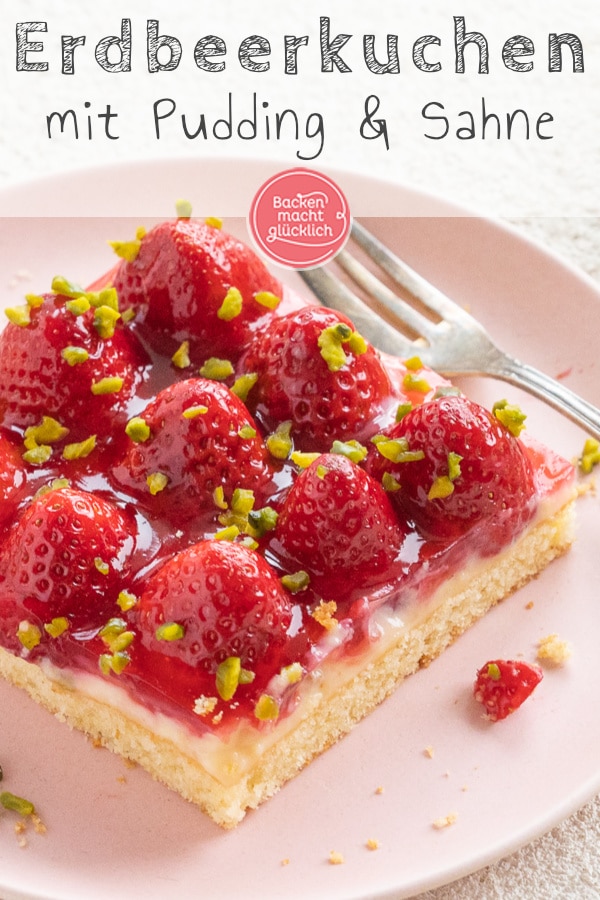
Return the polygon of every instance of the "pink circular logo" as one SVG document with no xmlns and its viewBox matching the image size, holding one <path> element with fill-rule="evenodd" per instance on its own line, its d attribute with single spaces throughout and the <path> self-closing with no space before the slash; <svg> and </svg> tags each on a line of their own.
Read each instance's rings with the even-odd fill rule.
<svg viewBox="0 0 600 900">
<path fill-rule="evenodd" d="M 302 167 L 281 172 L 268 180 L 258 191 L 252 203 L 249 215 L 249 227 L 253 238 L 259 248 L 272 260 L 282 266 L 298 269 L 315 267 L 328 261 L 342 248 L 348 237 L 351 221 L 347 200 L 341 190 L 332 180 L 320 173 Z"/>
</svg>

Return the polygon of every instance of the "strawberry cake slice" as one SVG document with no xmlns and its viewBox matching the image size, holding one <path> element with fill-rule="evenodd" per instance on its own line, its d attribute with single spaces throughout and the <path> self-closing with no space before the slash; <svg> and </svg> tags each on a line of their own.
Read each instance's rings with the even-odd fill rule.
<svg viewBox="0 0 600 900">
<path fill-rule="evenodd" d="M 220 826 L 231 828 L 381 703 L 404 677 L 427 664 L 494 605 L 539 573 L 571 545 L 575 486 L 574 466 L 526 435 L 523 412 L 502 399 L 487 411 L 413 357 L 402 361 L 380 355 L 343 315 L 290 295 L 250 249 L 213 222 L 180 217 L 114 245 L 120 261 L 88 290 L 57 276 L 49 292 L 27 296 L 22 306 L 7 310 L 8 322 L 0 337 L 0 673 L 61 719 L 130 760 L 207 812 Z"/>
</svg>

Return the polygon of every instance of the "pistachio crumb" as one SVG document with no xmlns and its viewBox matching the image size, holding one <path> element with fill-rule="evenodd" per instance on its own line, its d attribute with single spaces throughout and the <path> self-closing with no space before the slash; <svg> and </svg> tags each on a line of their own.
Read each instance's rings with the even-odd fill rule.
<svg viewBox="0 0 600 900">
<path fill-rule="evenodd" d="M 28 450 L 22 454 L 24 460 L 32 465 L 41 466 L 49 460 L 52 454 L 52 447 L 49 445 L 38 445 Z"/>
<path fill-rule="evenodd" d="M 30 308 L 38 308 L 42 306 L 45 301 L 45 296 L 38 294 L 29 293 L 25 294 L 25 298 L 26 302 Z"/>
<path fill-rule="evenodd" d="M 89 352 L 84 348 L 73 346 L 66 346 L 61 352 L 61 357 L 72 367 L 86 362 L 89 358 Z"/>
<path fill-rule="evenodd" d="M 298 451 L 293 451 L 290 456 L 291 460 L 302 469 L 307 468 L 323 454 L 316 452 L 313 453 Z"/>
<path fill-rule="evenodd" d="M 230 376 L 234 374 L 234 368 L 231 362 L 228 360 L 212 357 L 207 359 L 199 371 L 200 375 L 211 380 L 221 381 L 225 380 Z"/>
<path fill-rule="evenodd" d="M 231 392 L 237 396 L 241 401 L 245 403 L 248 397 L 250 391 L 258 379 L 258 375 L 255 373 L 247 373 L 236 378 L 231 388 Z"/>
<path fill-rule="evenodd" d="M 600 464 L 600 442 L 593 438 L 587 438 L 584 444 L 583 450 L 578 462 L 580 470 L 583 474 L 589 474 L 596 465 Z"/>
<path fill-rule="evenodd" d="M 397 478 L 393 474 L 389 472 L 384 472 L 382 478 L 382 485 L 385 490 L 390 493 L 396 492 L 401 489 L 401 485 Z"/>
<path fill-rule="evenodd" d="M 354 355 L 360 355 L 366 351 L 367 345 L 363 338 L 346 323 L 339 322 L 323 329 L 319 335 L 317 341 L 321 356 L 327 364 L 329 371 L 336 372 L 349 362 L 342 344 L 346 344 Z"/>
<path fill-rule="evenodd" d="M 396 423 L 400 422 L 408 413 L 412 411 L 413 405 L 410 401 L 399 403 L 396 411 L 395 420 Z"/>
<path fill-rule="evenodd" d="M 65 460 L 72 460 L 81 458 L 85 458 L 90 455 L 96 446 L 96 435 L 92 435 L 81 442 L 75 442 L 68 444 L 64 447 L 62 455 Z"/>
<path fill-rule="evenodd" d="M 109 376 L 92 383 L 91 387 L 91 391 L 94 396 L 97 396 L 120 392 L 123 386 L 123 378 L 119 376 Z"/>
<path fill-rule="evenodd" d="M 41 642 L 41 632 L 38 626 L 26 620 L 22 620 L 19 624 L 17 631 L 17 637 L 22 645 L 27 650 L 32 650 Z"/>
<path fill-rule="evenodd" d="M 281 577 L 281 582 L 283 586 L 293 594 L 300 592 L 307 589 L 310 583 L 310 577 L 308 573 L 302 569 L 292 574 L 287 574 Z"/>
<path fill-rule="evenodd" d="M 228 504 L 225 499 L 223 486 L 219 485 L 214 489 L 213 494 L 213 500 L 216 506 L 220 509 L 225 510 L 228 508 Z"/>
<path fill-rule="evenodd" d="M 53 444 L 61 440 L 68 435 L 69 429 L 64 426 L 57 420 L 50 416 L 43 416 L 41 422 L 37 425 L 28 427 L 24 433 L 24 444 L 27 449 L 32 450 L 38 446 L 44 444 Z"/>
<path fill-rule="evenodd" d="M 180 640 L 185 636 L 185 629 L 180 623 L 174 622 L 168 622 L 161 625 L 156 629 L 155 634 L 156 639 L 160 641 L 163 640 L 169 642 Z"/>
<path fill-rule="evenodd" d="M 238 431 L 238 436 L 243 439 L 254 439 L 257 435 L 256 429 L 249 425 L 245 423 Z"/>
<path fill-rule="evenodd" d="M 266 445 L 269 452 L 274 458 L 283 460 L 288 458 L 292 452 L 293 444 L 291 437 L 292 420 L 287 420 L 279 424 L 274 432 L 267 436 L 266 441 Z"/>
<path fill-rule="evenodd" d="M 179 369 L 183 369 L 188 368 L 191 364 L 189 353 L 189 347 L 190 345 L 188 340 L 184 340 L 172 356 L 171 360 L 174 366 Z"/>
<path fill-rule="evenodd" d="M 148 440 L 151 436 L 150 427 L 142 417 L 136 416 L 129 420 L 125 428 L 125 431 L 129 438 L 136 443 L 142 443 Z"/>
<path fill-rule="evenodd" d="M 404 364 L 407 369 L 413 371 L 417 371 L 422 369 L 423 365 L 422 361 L 418 355 L 409 358 L 404 361 Z"/>
<path fill-rule="evenodd" d="M 121 316 L 118 311 L 107 305 L 101 305 L 95 309 L 94 326 L 102 339 L 109 339 L 113 337 L 115 332 L 115 327 L 117 322 Z"/>
<path fill-rule="evenodd" d="M 255 705 L 254 712 L 255 717 L 261 721 L 275 720 L 279 714 L 279 707 L 275 699 L 267 694 L 262 694 L 257 701 Z"/>
<path fill-rule="evenodd" d="M 78 296 L 66 301 L 65 306 L 70 313 L 75 316 L 79 316 L 84 314 L 92 307 L 86 296 Z"/>
<path fill-rule="evenodd" d="M 224 701 L 229 701 L 234 695 L 240 682 L 241 666 L 240 658 L 236 656 L 231 656 L 222 661 L 217 667 L 216 678 L 216 688 L 219 695 Z"/>
<path fill-rule="evenodd" d="M 16 795 L 8 791 L 4 791 L 0 793 L 0 804 L 4 809 L 13 811 L 22 816 L 29 816 L 35 814 L 35 808 L 32 802 L 22 797 Z"/>
<path fill-rule="evenodd" d="M 240 315 L 242 311 L 243 300 L 241 292 L 236 287 L 230 287 L 217 312 L 217 317 L 224 321 L 230 321 Z"/>
<path fill-rule="evenodd" d="M 94 560 L 94 565 L 97 571 L 102 575 L 107 576 L 110 572 L 110 568 L 109 564 L 100 557 L 96 557 Z"/>
<path fill-rule="evenodd" d="M 147 476 L 146 481 L 151 495 L 154 496 L 163 491 L 166 487 L 168 483 L 168 478 L 163 472 L 155 472 Z"/>
<path fill-rule="evenodd" d="M 121 610 L 125 612 L 135 607 L 138 602 L 138 597 L 134 594 L 126 590 L 121 590 L 117 598 L 117 603 Z"/>
<path fill-rule="evenodd" d="M 183 418 L 190 419 L 196 418 L 201 415 L 205 415 L 208 411 L 208 407 L 205 405 L 197 405 L 186 408 L 182 413 Z"/>
<path fill-rule="evenodd" d="M 527 417 L 517 405 L 510 404 L 504 399 L 493 404 L 492 411 L 493 415 L 508 429 L 513 436 L 518 437 L 525 427 L 524 423 Z"/>
<path fill-rule="evenodd" d="M 272 310 L 276 309 L 281 302 L 281 298 L 275 294 L 269 291 L 259 291 L 254 294 L 254 298 L 256 302 L 265 307 Z"/>
<path fill-rule="evenodd" d="M 69 629 L 69 620 L 65 617 L 56 617 L 49 622 L 44 624 L 44 630 L 53 638 L 57 638 Z"/>
<path fill-rule="evenodd" d="M 210 216 L 205 218 L 205 224 L 210 227 L 216 228 L 217 229 L 221 229 L 223 224 L 222 219 L 218 217 Z"/>
<path fill-rule="evenodd" d="M 331 453 L 345 456 L 353 462 L 356 463 L 360 463 L 367 456 L 367 448 L 356 440 L 352 439 L 345 442 L 337 440 L 334 441 L 331 448 Z"/>
<path fill-rule="evenodd" d="M 190 219 L 192 216 L 192 205 L 190 201 L 183 199 L 178 199 L 175 204 L 176 213 L 177 219 Z"/>
<path fill-rule="evenodd" d="M 454 490 L 454 486 L 450 477 L 446 475 L 442 475 L 435 478 L 430 488 L 427 496 L 428 500 L 440 499 L 444 499 L 451 495 Z"/>
<path fill-rule="evenodd" d="M 215 533 L 214 538 L 218 540 L 234 541 L 236 537 L 240 534 L 240 530 L 238 526 L 233 524 L 223 528 Z"/>
<path fill-rule="evenodd" d="M 5 314 L 9 321 L 13 324 L 20 327 L 26 327 L 31 324 L 30 312 L 31 308 L 28 304 L 25 304 L 20 306 L 10 307 L 5 309 Z"/>
<path fill-rule="evenodd" d="M 137 228 L 135 239 L 124 241 L 108 241 L 110 245 L 118 257 L 128 262 L 132 262 L 137 258 L 141 246 L 141 242 L 146 233 L 144 227 Z"/>
<path fill-rule="evenodd" d="M 427 394 L 431 390 L 431 386 L 424 376 L 413 373 L 415 372 L 408 370 L 403 379 L 403 386 L 404 390 Z"/>
</svg>

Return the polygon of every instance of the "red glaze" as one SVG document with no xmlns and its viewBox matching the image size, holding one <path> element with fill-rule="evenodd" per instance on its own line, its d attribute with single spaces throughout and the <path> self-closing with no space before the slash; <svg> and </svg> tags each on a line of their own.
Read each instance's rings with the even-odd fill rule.
<svg viewBox="0 0 600 900">
<path fill-rule="evenodd" d="M 231 360 L 237 359 L 253 333 L 260 328 L 266 328 L 274 312 L 256 300 L 256 294 L 267 291 L 281 298 L 282 284 L 270 274 L 261 261 L 246 245 L 221 229 L 198 221 L 181 218 L 158 225 L 143 236 L 137 257 L 131 262 L 123 260 L 114 274 L 113 283 L 118 292 L 122 309 L 135 309 L 138 321 L 145 324 L 144 332 L 151 345 L 160 352 L 169 352 L 179 341 L 190 340 L 193 363 L 200 365 L 207 357 L 223 356 Z M 219 317 L 219 311 L 230 288 L 236 288 L 241 292 L 243 300 L 241 312 L 229 321 Z"/>
<path fill-rule="evenodd" d="M 118 320 L 113 337 L 99 336 L 92 310 L 75 317 L 62 296 L 47 295 L 25 328 L 10 323 L 0 338 L 0 463 L 0 500 L 0 644 L 34 662 L 47 657 L 58 667 L 91 672 L 121 686 L 144 705 L 187 723 L 193 731 L 228 728 L 241 718 L 257 725 L 253 708 L 263 692 L 275 693 L 281 716 L 295 705 L 295 676 L 286 682 L 281 667 L 310 672 L 328 655 L 344 660 L 374 639 L 370 626 L 373 609 L 385 601 L 392 609 L 421 600 L 470 556 L 512 540 L 533 513 L 537 499 L 568 483 L 573 468 L 530 443 L 526 448 L 480 407 L 458 398 L 433 399 L 440 379 L 432 374 L 426 387 L 411 379 L 415 364 L 385 368 L 373 348 L 343 341 L 345 361 L 333 372 L 321 354 L 317 339 L 326 327 L 353 324 L 333 311 L 312 307 L 285 314 L 268 310 L 253 299 L 257 290 L 277 292 L 280 287 L 250 250 L 218 229 L 184 220 L 159 226 L 141 240 L 138 258 L 115 269 L 123 308 L 136 309 L 132 323 Z M 395 472 L 373 446 L 363 464 L 329 453 L 334 439 L 368 442 L 387 426 L 387 436 L 406 436 L 411 447 L 423 446 L 424 463 L 399 463 L 400 490 L 388 494 L 379 483 L 384 471 Z M 196 363 L 182 371 L 172 365 L 171 352 L 183 340 L 190 340 L 190 355 L 242 358 L 237 371 L 258 375 L 245 406 L 227 385 L 197 377 Z M 51 415 L 70 429 L 41 463 L 25 458 L 24 429 Z M 295 448 L 326 453 L 306 470 L 266 452 L 266 434 L 290 420 Z M 231 657 L 250 673 L 229 701 L 218 697 L 214 715 L 200 714 L 194 701 L 215 694 L 217 667 Z M 448 449 L 464 457 L 450 498 L 425 502 L 422 496 L 434 476 L 446 474 Z M 237 286 L 243 295 L 242 313 L 226 322 L 216 315 L 229 286 Z M 64 445 L 97 434 L 98 446 L 82 459 L 64 460 Z M 124 379 L 119 394 L 94 395 L 92 382 L 116 374 Z M 16 634 L 25 619 L 40 629 L 40 643 L 27 651 Z M 301 568 L 310 573 L 310 585 L 296 594 L 279 579 Z M 184 633 L 171 642 L 156 639 L 156 629 L 164 620 L 181 624 Z M 137 443 L 125 433 L 125 421 L 143 417 L 150 434 Z M 397 403 L 407 399 L 424 405 L 391 427 Z M 88 350 L 88 359 L 71 367 L 61 352 L 72 345 Z M 60 616 L 69 620 L 69 630 L 54 637 L 44 627 Z M 330 634 L 321 604 L 334 600 L 337 626 Z M 236 507 L 234 491 L 253 491 L 254 509 Z M 147 478 L 159 473 L 167 477 L 163 489 L 151 494 Z M 544 472 L 542 480 L 532 481 L 532 464 Z M 213 539 L 226 528 L 233 543 Z M 182 413 L 201 406 L 196 417 Z"/>
<path fill-rule="evenodd" d="M 393 440 L 405 440 L 408 452 L 422 454 L 422 458 L 395 462 L 386 458 L 381 451 L 386 445 L 372 447 L 366 468 L 381 481 L 385 473 L 394 477 L 401 488 L 390 495 L 402 514 L 415 522 L 426 537 L 436 540 L 457 539 L 479 522 L 487 520 L 490 525 L 484 540 L 488 553 L 494 553 L 525 525 L 533 515 L 534 507 L 531 501 L 535 494 L 532 468 L 520 442 L 487 410 L 462 396 L 446 396 L 413 409 L 401 421 L 385 432 L 385 436 Z M 451 482 L 451 493 L 444 497 L 430 498 L 429 493 L 436 479 L 449 477 L 449 453 L 458 454 L 460 472 Z"/>
<path fill-rule="evenodd" d="M 241 362 L 244 371 L 258 374 L 258 379 L 248 398 L 250 407 L 265 429 L 271 430 L 283 421 L 291 421 L 294 442 L 300 450 L 327 452 L 335 439 L 367 441 L 392 416 L 395 409 L 390 379 L 375 350 L 370 346 L 361 354 L 354 353 L 346 343 L 341 344 L 347 360 L 339 370 L 332 371 L 321 353 L 318 341 L 325 329 L 342 324 L 354 329 L 352 322 L 341 314 L 324 308 L 310 307 L 283 316 L 272 323 L 267 332 L 256 337 Z"/>
<path fill-rule="evenodd" d="M 537 666 L 521 661 L 494 660 L 487 663 L 478 670 L 474 686 L 474 698 L 484 706 L 486 718 L 492 721 L 497 721 L 505 718 L 514 712 L 531 694 L 542 679 L 543 675 L 542 670 Z"/>
</svg>

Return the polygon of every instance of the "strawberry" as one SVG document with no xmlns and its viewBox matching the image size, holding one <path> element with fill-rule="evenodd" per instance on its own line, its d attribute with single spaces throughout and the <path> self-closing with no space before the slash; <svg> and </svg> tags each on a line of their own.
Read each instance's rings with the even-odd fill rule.
<svg viewBox="0 0 600 900">
<path fill-rule="evenodd" d="M 508 661 L 499 659 L 488 662 L 477 671 L 473 690 L 475 699 L 485 707 L 485 717 L 491 721 L 497 721 L 505 718 L 517 709 L 531 694 L 544 675 L 539 667 L 523 661 Z"/>
<path fill-rule="evenodd" d="M 240 399 L 222 384 L 199 377 L 178 382 L 162 390 L 129 425 L 130 443 L 122 460 L 113 473 L 118 484 L 141 499 L 145 505 L 156 513 L 165 512 L 178 520 L 188 520 L 204 509 L 219 513 L 215 493 L 217 487 L 224 492 L 220 504 L 229 503 L 236 488 L 243 488 L 256 492 L 257 499 L 269 483 L 268 454 L 254 422 Z"/>
<path fill-rule="evenodd" d="M 61 617 L 68 618 L 71 629 L 81 630 L 96 627 L 114 613 L 114 604 L 128 574 L 130 560 L 136 541 L 136 531 L 133 519 L 124 511 L 98 495 L 65 487 L 44 492 L 31 502 L 11 532 L 0 554 L 0 593 L 14 603 L 22 618 L 31 620 L 39 626 Z"/>
<path fill-rule="evenodd" d="M 25 494 L 25 467 L 19 452 L 8 434 L 0 432 L 0 526 L 10 521 L 15 515 L 19 502 Z"/>
<path fill-rule="evenodd" d="M 254 688 L 263 686 L 280 668 L 280 655 L 292 617 L 291 597 L 284 589 L 275 572 L 262 556 L 242 545 L 226 541 L 204 540 L 174 555 L 151 576 L 142 593 L 136 612 L 143 650 L 134 655 L 132 668 L 151 679 L 158 678 L 164 690 L 177 697 L 187 696 L 191 702 L 201 694 L 227 697 L 216 681 L 220 665 L 231 659 L 250 674 Z M 235 693 L 238 685 L 234 671 L 228 687 Z"/>
<path fill-rule="evenodd" d="M 171 348 L 185 340 L 191 341 L 192 352 L 203 361 L 208 356 L 225 356 L 231 360 L 236 359 L 252 334 L 267 323 L 273 315 L 273 307 L 282 294 L 282 287 L 248 246 L 219 227 L 184 218 L 157 225 L 140 239 L 138 252 L 132 260 L 123 259 L 112 278 L 123 307 L 136 310 L 136 321 L 144 323 L 144 333 L 154 348 L 171 355 Z"/>
<path fill-rule="evenodd" d="M 283 549 L 283 554 L 310 574 L 311 578 L 323 578 L 328 593 L 338 591 L 345 596 L 355 588 L 363 589 L 388 575 L 398 561 L 407 531 L 396 516 L 388 496 L 381 486 L 358 465 L 342 455 L 324 453 L 302 471 L 287 495 L 277 522 L 275 539 Z"/>
<path fill-rule="evenodd" d="M 391 495 L 402 515 L 414 521 L 424 535 L 432 539 L 455 539 L 484 519 L 490 524 L 484 552 L 494 553 L 520 531 L 533 514 L 534 483 L 531 466 L 521 443 L 492 413 L 462 396 L 447 396 L 426 403 L 412 410 L 398 423 L 374 439 L 366 465 L 368 471 L 392 490 Z"/>
<path fill-rule="evenodd" d="M 256 337 L 241 362 L 242 369 L 259 377 L 249 396 L 249 403 L 257 418 L 267 430 L 273 430 L 278 424 L 288 421 L 292 423 L 291 433 L 298 449 L 325 452 L 330 450 L 334 440 L 365 440 L 381 428 L 392 408 L 391 383 L 375 350 L 360 337 L 349 319 L 340 313 L 318 307 L 310 307 L 282 316 L 269 327 L 268 333 Z"/>
<path fill-rule="evenodd" d="M 109 305 L 90 306 L 83 291 L 73 289 L 70 295 L 46 294 L 36 299 L 39 304 L 26 311 L 22 325 L 10 320 L 0 336 L 0 421 L 6 426 L 21 429 L 38 425 L 44 416 L 51 416 L 69 430 L 68 441 L 78 441 L 111 429 L 113 420 L 125 415 L 126 406 L 143 378 L 147 359 L 137 339 L 115 319 L 119 314 Z M 109 301 L 114 305 L 114 291 Z"/>
</svg>

